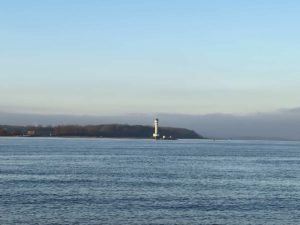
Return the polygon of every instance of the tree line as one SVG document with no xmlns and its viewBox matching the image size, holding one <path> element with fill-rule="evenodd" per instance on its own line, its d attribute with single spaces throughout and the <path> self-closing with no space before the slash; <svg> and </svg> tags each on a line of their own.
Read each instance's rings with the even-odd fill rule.
<svg viewBox="0 0 300 225">
<path fill-rule="evenodd" d="M 106 124 L 107 125 L 88 125 L 84 126 L 76 125 L 70 125 L 48 126 L 0 126 L 0 136 L 37 136 L 44 137 L 48 136 L 65 137 L 99 137 L 132 138 L 151 138 L 153 133 L 153 127 L 150 126 L 134 125 Z M 170 136 L 177 138 L 189 138 L 193 139 L 197 138 L 201 138 L 203 137 L 195 132 L 195 131 L 183 128 L 160 127 L 159 132 L 161 135 Z"/>
</svg>

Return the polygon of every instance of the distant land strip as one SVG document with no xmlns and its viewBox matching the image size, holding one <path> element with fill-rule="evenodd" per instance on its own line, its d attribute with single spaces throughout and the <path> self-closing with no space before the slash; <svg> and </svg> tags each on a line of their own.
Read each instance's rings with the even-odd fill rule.
<svg viewBox="0 0 300 225">
<path fill-rule="evenodd" d="M 58 137 L 92 137 L 115 138 L 152 138 L 153 132 L 153 127 L 149 126 L 137 125 L 108 124 L 107 124 L 103 125 L 88 125 L 84 126 L 74 125 L 43 126 L 20 126 L 0 125 L 0 136 L 16 136 L 39 137 L 51 137 L 49 136 Z M 175 138 L 184 139 L 202 139 L 203 137 L 197 133 L 195 131 L 183 128 L 164 127 L 160 127 L 159 132 L 161 136 L 171 136 Z"/>
</svg>

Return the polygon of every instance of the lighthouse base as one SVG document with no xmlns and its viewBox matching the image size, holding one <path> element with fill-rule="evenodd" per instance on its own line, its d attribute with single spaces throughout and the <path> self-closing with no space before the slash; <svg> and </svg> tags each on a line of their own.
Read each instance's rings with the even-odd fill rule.
<svg viewBox="0 0 300 225">
<path fill-rule="evenodd" d="M 155 134 L 154 132 L 153 137 L 155 140 L 159 139 L 159 134 Z"/>
</svg>

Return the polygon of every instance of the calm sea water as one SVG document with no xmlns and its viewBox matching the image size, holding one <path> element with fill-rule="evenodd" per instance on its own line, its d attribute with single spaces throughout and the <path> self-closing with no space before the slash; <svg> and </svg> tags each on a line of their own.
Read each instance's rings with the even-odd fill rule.
<svg viewBox="0 0 300 225">
<path fill-rule="evenodd" d="M 0 224 L 6 225 L 17 224 L 300 224 L 300 142 L 238 141 L 181 140 L 171 141 L 101 139 L 60 138 L 0 138 Z"/>
</svg>

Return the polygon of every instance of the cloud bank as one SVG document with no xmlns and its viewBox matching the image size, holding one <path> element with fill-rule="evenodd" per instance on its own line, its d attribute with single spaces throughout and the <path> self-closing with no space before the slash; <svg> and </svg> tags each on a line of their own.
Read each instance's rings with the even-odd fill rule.
<svg viewBox="0 0 300 225">
<path fill-rule="evenodd" d="M 155 115 L 145 114 L 131 114 L 119 116 L 85 116 L 63 115 L 20 114 L 16 113 L 0 113 L 0 124 L 13 125 L 47 125 L 70 124 L 77 124 L 81 125 L 92 124 L 109 124 L 113 123 L 151 125 L 155 116 L 159 117 L 161 126 L 180 127 L 191 129 L 208 138 L 216 138 L 251 139 L 271 139 L 294 140 L 300 140 L 300 108 L 293 108 L 291 109 L 280 109 L 274 112 L 256 113 L 244 115 L 222 114 L 221 113 L 201 115 L 169 114 L 159 114 Z"/>
</svg>

